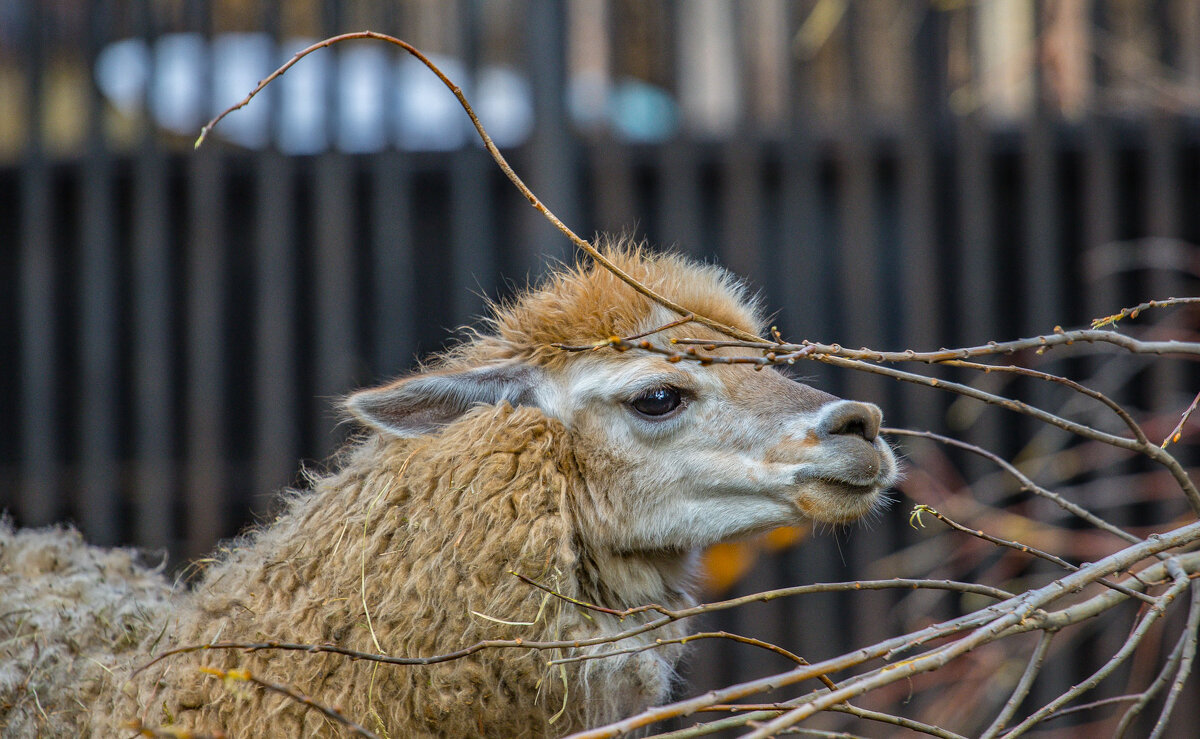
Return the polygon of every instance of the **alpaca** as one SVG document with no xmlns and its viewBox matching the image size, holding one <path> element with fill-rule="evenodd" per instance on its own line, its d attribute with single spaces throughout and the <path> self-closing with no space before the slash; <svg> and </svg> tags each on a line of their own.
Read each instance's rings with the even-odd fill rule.
<svg viewBox="0 0 1200 739">
<path fill-rule="evenodd" d="M 588 264 L 560 270 L 510 303 L 495 306 L 481 331 L 404 379 L 349 395 L 344 406 L 364 431 L 341 452 L 329 474 L 312 476 L 311 489 L 287 494 L 279 517 L 224 549 L 190 591 L 165 596 L 165 585 L 146 594 L 145 616 L 127 628 L 141 650 L 81 651 L 55 657 L 73 669 L 71 685 L 44 691 L 37 711 L 26 706 L 17 729 L 35 734 L 53 721 L 70 732 L 106 736 L 135 721 L 148 728 L 254 736 L 343 735 L 345 727 L 285 696 L 212 675 L 237 668 L 313 697 L 381 735 L 395 737 L 558 736 L 664 701 L 672 688 L 678 646 L 551 666 L 554 657 L 614 650 L 612 644 L 547 652 L 519 649 L 483 650 L 462 659 L 426 666 L 381 665 L 326 653 L 213 650 L 174 655 L 138 671 L 153 655 L 175 646 L 223 641 L 327 643 L 361 651 L 413 657 L 447 653 L 486 639 L 580 640 L 624 631 L 652 615 L 617 617 L 583 608 L 566 598 L 616 609 L 653 603 L 676 609 L 695 603 L 697 554 L 705 546 L 803 520 L 846 522 L 873 510 L 897 475 L 894 456 L 878 433 L 882 414 L 871 404 L 839 400 L 767 368 L 675 362 L 645 352 L 565 351 L 554 344 L 586 344 L 653 331 L 678 317 L 634 292 L 603 268 Z M 698 313 L 752 333 L 763 329 L 759 307 L 739 281 L 720 268 L 619 243 L 605 247 L 605 255 L 638 281 Z M 665 347 L 673 336 L 720 337 L 692 322 L 653 333 L 648 340 Z M 687 626 L 677 622 L 640 637 L 642 644 L 683 636 Z M 0 727 L 20 691 L 0 682 Z M 3 576 L 7 554 L 0 550 L 0 585 L 19 599 L 27 586 Z M 515 579 L 521 573 L 565 597 L 555 597 Z M 16 551 L 12 531 L 0 531 L 3 547 Z"/>
</svg>

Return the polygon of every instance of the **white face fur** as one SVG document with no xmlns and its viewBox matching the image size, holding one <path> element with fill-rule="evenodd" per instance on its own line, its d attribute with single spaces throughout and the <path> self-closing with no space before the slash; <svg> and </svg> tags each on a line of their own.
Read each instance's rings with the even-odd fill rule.
<svg viewBox="0 0 1200 739">
<path fill-rule="evenodd" d="M 538 406 L 573 430 L 589 484 L 597 489 L 592 496 L 611 505 L 596 505 L 589 531 L 615 550 L 688 550 L 809 518 L 837 522 L 852 520 L 871 510 L 897 475 L 893 452 L 877 434 L 881 415 L 876 406 L 840 400 L 790 380 L 770 368 L 756 371 L 749 365 L 702 366 L 684 362 L 671 364 L 654 355 L 636 356 L 631 352 L 616 358 L 584 357 L 562 378 L 548 378 L 536 394 Z"/>
<path fill-rule="evenodd" d="M 458 372 L 429 372 L 350 396 L 347 406 L 359 419 L 385 433 L 408 437 L 433 432 L 476 404 L 507 401 L 514 405 L 534 405 L 569 428 L 589 490 L 589 500 L 582 503 L 586 534 L 611 552 L 688 551 L 721 541 L 808 519 L 838 522 L 852 520 L 871 510 L 898 475 L 890 447 L 877 435 L 881 414 L 874 405 L 841 400 L 786 378 L 770 367 L 757 371 L 751 365 L 700 365 L 690 362 L 667 363 L 661 356 L 631 352 L 580 353 L 560 373 L 515 361 Z"/>
</svg>

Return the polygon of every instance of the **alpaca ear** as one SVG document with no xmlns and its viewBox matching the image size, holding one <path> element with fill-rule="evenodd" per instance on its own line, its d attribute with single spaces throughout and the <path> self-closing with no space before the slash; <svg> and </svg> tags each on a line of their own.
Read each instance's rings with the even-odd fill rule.
<svg viewBox="0 0 1200 739">
<path fill-rule="evenodd" d="M 541 379 L 541 370 L 519 362 L 508 362 L 460 371 L 439 371 L 417 374 L 381 387 L 362 390 L 351 395 L 346 401 L 345 406 L 360 422 L 383 432 L 402 437 L 411 437 L 431 433 L 452 422 L 476 405 L 495 404 L 505 401 L 514 406 L 533 404 L 534 391 Z"/>
</svg>

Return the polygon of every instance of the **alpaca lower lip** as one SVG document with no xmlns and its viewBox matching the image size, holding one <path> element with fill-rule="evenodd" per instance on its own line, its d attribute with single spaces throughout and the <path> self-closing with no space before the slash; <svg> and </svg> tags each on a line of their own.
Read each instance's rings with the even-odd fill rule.
<svg viewBox="0 0 1200 739">
<path fill-rule="evenodd" d="M 878 485 L 862 485 L 826 478 L 802 483 L 793 500 L 796 506 L 805 517 L 815 520 L 837 523 L 845 523 L 859 518 L 873 509 L 882 495 L 882 488 Z"/>
<path fill-rule="evenodd" d="M 799 485 L 816 480 L 844 489 L 846 492 L 868 494 L 887 486 L 890 482 L 890 473 L 886 471 L 889 467 L 884 459 L 872 449 L 869 454 L 859 455 L 843 459 L 838 464 L 824 465 L 816 469 L 807 469 L 796 475 L 795 483 Z"/>
<path fill-rule="evenodd" d="M 868 493 L 890 484 L 893 465 L 890 460 L 889 455 L 876 444 L 859 438 L 844 437 L 831 441 L 840 453 L 837 457 L 813 470 L 814 476 L 838 485 Z"/>
<path fill-rule="evenodd" d="M 867 496 L 875 494 L 879 492 L 880 488 L 877 484 L 866 484 L 866 485 L 850 482 L 835 480 L 831 480 L 830 483 L 840 488 L 840 491 L 847 494 L 857 496 Z"/>
</svg>

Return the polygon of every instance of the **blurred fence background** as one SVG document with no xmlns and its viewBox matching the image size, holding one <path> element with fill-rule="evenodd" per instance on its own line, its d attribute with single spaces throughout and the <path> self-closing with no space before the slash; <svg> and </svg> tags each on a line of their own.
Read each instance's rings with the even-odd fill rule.
<svg viewBox="0 0 1200 739">
<path fill-rule="evenodd" d="M 485 296 L 502 296 L 569 254 L 569 243 L 525 204 L 474 141 L 467 119 L 433 77 L 383 44 L 355 42 L 309 57 L 193 152 L 198 128 L 296 50 L 323 36 L 364 28 L 394 34 L 432 54 L 478 105 L 480 117 L 534 191 L 578 233 L 623 232 L 725 264 L 762 288 L 784 337 L 893 349 L 967 345 L 1074 325 L 1146 299 L 1197 291 L 1200 251 L 1200 4 L 1186 0 L 694 0 L 550 0 L 347 2 L 308 0 L 0 0 L 0 506 L 24 526 L 72 519 L 92 541 L 166 549 L 176 563 L 201 554 L 263 512 L 273 491 L 297 479 L 298 459 L 318 464 L 343 438 L 332 399 L 353 388 L 399 374 L 480 312 Z M 720 571 L 738 592 L 799 582 L 867 576 L 908 538 L 904 504 L 870 527 L 825 534 L 748 566 L 743 549 Z M 885 632 L 889 594 L 759 606 L 724 618 L 816 660 Z M 947 428 L 1011 456 L 1022 451 L 1021 423 L 977 415 L 931 393 L 813 365 L 802 371 L 826 390 L 882 404 L 894 425 Z M 1139 386 L 1147 405 L 1182 410 L 1195 377 L 1169 367 Z M 729 682 L 755 666 L 721 645 L 695 662 L 703 683 Z"/>
</svg>

